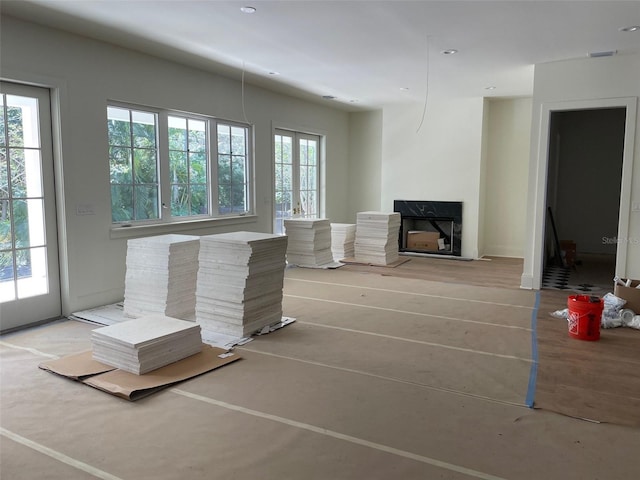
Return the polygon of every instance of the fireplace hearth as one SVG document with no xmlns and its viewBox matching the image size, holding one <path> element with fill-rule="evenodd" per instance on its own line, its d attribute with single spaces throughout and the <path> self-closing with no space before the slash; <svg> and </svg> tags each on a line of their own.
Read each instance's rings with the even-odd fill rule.
<svg viewBox="0 0 640 480">
<path fill-rule="evenodd" d="M 394 212 L 400 213 L 402 219 L 399 234 L 399 251 L 441 255 L 461 256 L 462 218 L 462 202 L 440 201 L 422 201 L 394 200 Z"/>
</svg>

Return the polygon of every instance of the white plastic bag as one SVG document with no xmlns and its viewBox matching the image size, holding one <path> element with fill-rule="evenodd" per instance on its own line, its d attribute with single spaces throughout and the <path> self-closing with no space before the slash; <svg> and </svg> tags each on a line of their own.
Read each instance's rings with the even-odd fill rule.
<svg viewBox="0 0 640 480">
<path fill-rule="evenodd" d="M 550 313 L 550 315 L 556 318 L 565 319 L 569 318 L 568 317 L 568 308 L 566 308 L 564 309 L 555 311 L 555 312 Z"/>
<path fill-rule="evenodd" d="M 606 329 L 609 328 L 614 328 L 621 327 L 623 323 L 621 316 L 622 307 L 626 304 L 626 300 L 616 296 L 612 293 L 608 293 L 603 296 L 604 304 L 601 320 L 601 327 Z"/>
<path fill-rule="evenodd" d="M 626 323 L 625 322 L 625 326 L 640 330 L 640 315 L 635 315 L 631 320 Z"/>
</svg>

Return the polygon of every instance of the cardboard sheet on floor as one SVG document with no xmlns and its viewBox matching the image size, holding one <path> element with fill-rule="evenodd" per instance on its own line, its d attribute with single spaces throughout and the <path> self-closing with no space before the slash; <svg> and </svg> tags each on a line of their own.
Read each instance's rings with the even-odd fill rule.
<svg viewBox="0 0 640 480">
<path fill-rule="evenodd" d="M 221 349 L 204 344 L 201 352 L 143 375 L 138 375 L 120 370 L 93 360 L 91 351 L 87 351 L 44 362 L 38 366 L 42 369 L 75 380 L 116 396 L 132 401 L 142 398 L 174 384 L 216 369 L 240 359 L 239 355 Z"/>
<path fill-rule="evenodd" d="M 98 362 L 92 358 L 92 351 L 91 350 L 80 353 L 69 355 L 61 358 L 44 362 L 39 365 L 40 368 L 74 380 L 82 381 L 89 377 L 115 370 L 115 367 Z"/>
</svg>

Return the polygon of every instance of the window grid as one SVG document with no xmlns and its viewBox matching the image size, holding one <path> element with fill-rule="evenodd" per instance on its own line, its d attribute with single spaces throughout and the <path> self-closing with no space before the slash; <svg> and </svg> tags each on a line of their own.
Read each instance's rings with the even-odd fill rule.
<svg viewBox="0 0 640 480">
<path fill-rule="evenodd" d="M 251 211 L 251 150 L 250 127 L 244 124 L 222 121 L 213 118 L 162 110 L 140 109 L 132 106 L 113 104 L 108 106 L 110 179 L 112 195 L 112 220 L 113 224 L 152 223 L 166 223 L 192 218 L 204 219 L 245 214 Z M 140 130 L 134 119 L 135 113 L 153 115 L 153 137 L 153 145 L 140 140 L 143 136 L 136 135 L 136 129 Z M 153 176 L 140 167 L 151 165 L 152 153 L 154 167 Z M 149 200 L 153 200 L 155 216 L 149 214 Z M 216 138 L 215 142 L 210 140 L 210 136 Z"/>
<path fill-rule="evenodd" d="M 109 107 L 109 142 L 110 176 L 112 203 L 112 222 L 123 222 L 159 219 L 159 186 L 158 175 L 157 114 L 152 112 L 114 107 Z"/>
<path fill-rule="evenodd" d="M 248 141 L 247 128 L 227 123 L 219 123 L 217 127 L 218 145 L 218 208 L 221 215 L 246 213 L 248 209 Z"/>
<path fill-rule="evenodd" d="M 274 177 L 275 207 L 273 227 L 275 233 L 280 234 L 284 233 L 284 220 L 291 217 L 318 218 L 320 214 L 320 147 L 321 137 L 317 135 L 278 129 L 274 134 Z"/>
<path fill-rule="evenodd" d="M 318 189 L 317 166 L 317 141 L 305 138 L 299 139 L 300 159 L 300 194 L 302 213 L 303 216 L 309 218 L 316 218 L 318 214 L 318 203 L 317 195 Z"/>
<path fill-rule="evenodd" d="M 284 219 L 289 217 L 292 213 L 294 192 L 293 179 L 293 152 L 292 137 L 285 135 L 275 134 L 275 207 L 276 213 L 275 217 L 274 232 L 280 233 L 284 232 Z"/>
<path fill-rule="evenodd" d="M 171 200 L 171 216 L 188 216 L 207 215 L 210 210 L 209 204 L 207 130 L 205 121 L 193 118 L 169 116 L 169 126 L 168 124 Z"/>
<path fill-rule="evenodd" d="M 30 296 L 48 293 L 49 288 L 46 269 L 46 238 L 44 218 L 44 190 L 42 176 L 42 158 L 39 132 L 38 103 L 36 98 L 9 95 L 2 93 L 0 97 L 0 285 L 0 303 Z"/>
</svg>

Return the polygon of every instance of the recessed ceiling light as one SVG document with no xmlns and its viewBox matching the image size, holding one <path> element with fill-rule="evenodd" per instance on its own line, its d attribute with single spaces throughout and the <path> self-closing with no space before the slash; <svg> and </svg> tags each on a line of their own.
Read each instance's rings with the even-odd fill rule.
<svg viewBox="0 0 640 480">
<path fill-rule="evenodd" d="M 443 50 L 441 53 L 444 55 L 452 55 L 458 53 L 458 50 L 456 49 L 446 49 L 448 50 Z"/>
<path fill-rule="evenodd" d="M 256 8 L 251 6 L 245 6 L 240 8 L 241 12 L 248 14 L 251 14 L 256 12 Z"/>
<path fill-rule="evenodd" d="M 498 87 L 494 86 L 489 86 L 484 88 L 487 90 L 494 90 Z"/>
<path fill-rule="evenodd" d="M 400 90 L 403 91 L 409 91 L 409 88 L 407 87 L 400 87 Z"/>
<path fill-rule="evenodd" d="M 626 32 L 633 32 L 640 31 L 640 26 L 638 25 L 633 25 L 635 26 L 631 26 L 620 28 L 619 31 Z"/>
</svg>

